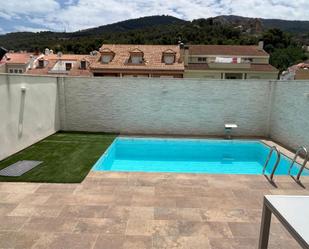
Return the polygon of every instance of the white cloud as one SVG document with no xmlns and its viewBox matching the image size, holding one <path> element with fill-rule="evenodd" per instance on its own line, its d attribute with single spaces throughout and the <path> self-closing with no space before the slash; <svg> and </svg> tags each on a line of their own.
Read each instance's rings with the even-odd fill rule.
<svg viewBox="0 0 309 249">
<path fill-rule="evenodd" d="M 53 11 L 54 11 L 60 8 L 60 7 L 59 3 L 55 0 L 43 0 L 45 1 L 39 0 L 7 0 L 5 1 L 1 1 L 0 8 L 0 12 L 4 15 L 13 17 L 22 14 L 27 15 L 36 14 L 41 15 L 43 16 L 46 12 Z"/>
<path fill-rule="evenodd" d="M 252 0 L 248 1 L 240 0 L 150 0 L 133 0 L 129 1 L 125 0 L 65 0 L 62 8 L 56 0 L 29 0 L 25 1 L 15 0 L 8 0 L 0 5 L 0 17 L 9 18 L 17 18 L 21 15 L 30 22 L 54 30 L 64 30 L 71 31 L 93 27 L 137 17 L 162 14 L 166 14 L 189 20 L 227 14 L 239 15 L 252 17 L 273 18 L 301 20 L 309 20 L 309 0 Z"/>
<path fill-rule="evenodd" d="M 15 31 L 26 32 L 34 32 L 47 31 L 47 29 L 37 28 L 30 27 L 21 25 L 18 25 L 14 26 Z"/>
</svg>

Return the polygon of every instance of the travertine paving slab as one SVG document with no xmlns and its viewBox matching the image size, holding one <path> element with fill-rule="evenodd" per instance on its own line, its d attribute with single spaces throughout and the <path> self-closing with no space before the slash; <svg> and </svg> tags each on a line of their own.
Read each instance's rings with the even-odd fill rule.
<svg viewBox="0 0 309 249">
<path fill-rule="evenodd" d="M 263 196 L 267 194 L 286 194 L 309 195 L 309 177 L 303 178 L 305 188 L 299 186 L 289 177 L 275 177 L 277 187 L 272 186 L 263 176 L 239 175 L 173 174 L 153 173 L 90 172 L 82 184 L 10 183 L 0 182 L 0 248 L 46 249 L 50 248 L 117 249 L 136 249 L 141 248 L 160 249 L 165 248 L 180 249 L 244 249 L 257 248 L 262 210 Z M 270 242 L 270 248 L 290 249 L 299 247 L 277 220 L 273 218 L 271 227 Z M 9 239 L 3 241 L 4 236 Z"/>
</svg>

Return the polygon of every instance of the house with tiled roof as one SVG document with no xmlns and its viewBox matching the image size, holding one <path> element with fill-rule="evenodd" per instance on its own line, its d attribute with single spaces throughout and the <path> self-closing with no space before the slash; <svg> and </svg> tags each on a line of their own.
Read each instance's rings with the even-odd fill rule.
<svg viewBox="0 0 309 249">
<path fill-rule="evenodd" d="M 271 65 L 269 63 L 269 55 L 263 48 L 263 42 L 260 42 L 258 46 L 236 45 L 188 45 L 190 46 L 181 45 L 181 54 L 182 54 L 185 66 L 185 73 L 184 77 L 191 78 L 223 79 L 277 79 L 279 71 Z"/>
<path fill-rule="evenodd" d="M 54 54 L 47 51 L 36 60 L 35 61 L 31 69 L 27 71 L 27 74 L 40 75 L 50 75 L 73 76 L 93 76 L 89 69 L 89 66 L 93 59 L 94 55 L 65 54 L 60 53 Z"/>
<path fill-rule="evenodd" d="M 0 72 L 5 73 L 12 73 L 19 74 L 26 73 L 31 67 L 37 57 L 38 56 L 31 53 L 21 52 L 8 52 L 1 58 L 0 63 Z"/>
<path fill-rule="evenodd" d="M 184 64 L 181 57 L 179 46 L 175 45 L 130 45 L 108 44 L 104 44 L 100 49 L 100 55 L 95 62 L 91 63 L 90 69 L 94 76 L 113 77 L 160 77 L 183 78 L 184 70 Z"/>
<path fill-rule="evenodd" d="M 299 63 L 292 66 L 287 69 L 289 70 L 282 72 L 282 73 L 280 78 L 283 80 L 308 80 L 309 78 L 309 61 L 304 61 L 306 62 Z"/>
</svg>

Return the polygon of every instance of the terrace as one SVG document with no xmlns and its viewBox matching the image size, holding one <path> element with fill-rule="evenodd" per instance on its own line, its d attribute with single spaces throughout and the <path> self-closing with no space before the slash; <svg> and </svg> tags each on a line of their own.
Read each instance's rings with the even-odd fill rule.
<svg viewBox="0 0 309 249">
<path fill-rule="evenodd" d="M 224 123 L 235 122 L 240 126 L 232 135 L 242 138 L 263 138 L 270 145 L 276 144 L 284 155 L 291 157 L 298 145 L 309 146 L 308 97 L 309 82 L 301 81 L 289 82 L 271 81 L 210 81 L 183 79 L 131 79 L 55 77 L 40 77 L 16 75 L 0 75 L 1 119 L 6 121 L 1 124 L 1 134 L 0 169 L 20 160 L 40 160 L 44 163 L 18 178 L 1 177 L 0 190 L 0 248 L 196 248 L 227 249 L 234 248 L 257 248 L 259 236 L 263 196 L 269 194 L 309 195 L 309 178 L 305 176 L 301 178 L 303 186 L 297 185 L 290 176 L 275 176 L 275 185 L 270 184 L 263 175 L 202 174 L 90 171 L 93 165 L 116 137 L 113 133 L 159 136 L 186 136 L 203 138 L 224 136 Z M 269 248 L 300 248 L 294 240 L 277 220 L 272 219 Z"/>
</svg>

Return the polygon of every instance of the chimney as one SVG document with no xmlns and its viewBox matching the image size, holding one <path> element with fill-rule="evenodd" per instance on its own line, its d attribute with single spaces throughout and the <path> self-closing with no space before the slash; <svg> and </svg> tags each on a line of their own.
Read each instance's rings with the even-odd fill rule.
<svg viewBox="0 0 309 249">
<path fill-rule="evenodd" d="M 34 67 L 34 63 L 36 59 L 34 55 L 30 55 L 29 66 L 30 70 L 31 69 Z"/>
<path fill-rule="evenodd" d="M 184 43 L 180 42 L 182 43 L 179 43 L 180 55 L 180 59 L 182 63 L 184 60 Z"/>
<path fill-rule="evenodd" d="M 264 49 L 264 41 L 259 41 L 258 46 L 258 50 L 261 51 Z"/>
<path fill-rule="evenodd" d="M 184 65 L 187 66 L 188 66 L 189 60 L 189 46 L 187 45 L 185 46 L 184 47 Z"/>
</svg>

